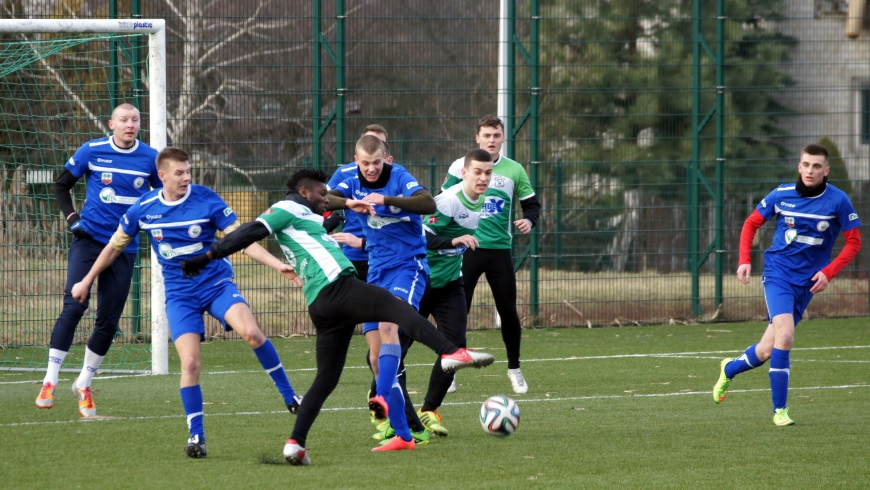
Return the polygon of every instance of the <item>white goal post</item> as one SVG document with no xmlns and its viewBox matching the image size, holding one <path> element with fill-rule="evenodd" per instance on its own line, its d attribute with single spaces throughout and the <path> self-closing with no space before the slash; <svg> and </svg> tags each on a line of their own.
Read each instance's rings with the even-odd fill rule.
<svg viewBox="0 0 870 490">
<path fill-rule="evenodd" d="M 166 82 L 166 50 L 165 21 L 161 19 L 113 19 L 109 20 L 79 19 L 0 19 L 0 33 L 96 33 L 129 34 L 148 33 L 148 40 L 150 145 L 159 151 L 166 147 L 167 139 Z M 165 312 L 165 294 L 160 266 L 151 247 L 151 326 L 152 374 L 168 374 L 168 323 Z"/>
</svg>

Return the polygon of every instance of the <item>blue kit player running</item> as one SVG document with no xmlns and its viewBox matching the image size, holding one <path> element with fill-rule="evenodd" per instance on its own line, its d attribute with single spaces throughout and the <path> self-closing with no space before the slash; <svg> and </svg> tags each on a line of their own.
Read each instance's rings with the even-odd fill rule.
<svg viewBox="0 0 870 490">
<path fill-rule="evenodd" d="M 111 136 L 91 140 L 76 151 L 66 164 L 55 185 L 55 196 L 74 236 L 69 249 L 67 276 L 62 310 L 53 328 L 49 349 L 47 371 L 35 405 L 43 410 L 52 408 L 61 366 L 68 353 L 78 325 L 88 307 L 87 298 L 82 302 L 75 301 L 70 294 L 71 286 L 82 279 L 108 242 L 120 218 L 135 201 L 152 188 L 162 187 L 155 164 L 157 151 L 137 139 L 141 124 L 139 111 L 133 106 L 125 103 L 116 107 L 108 124 L 112 132 Z M 99 298 L 94 329 L 86 347 L 82 369 L 72 386 L 82 417 L 96 416 L 96 411 L 90 387 L 92 380 L 113 342 L 130 287 L 138 243 L 132 243 L 123 249 L 117 261 L 99 276 L 98 287 Z M 81 177 L 87 182 L 86 199 L 80 214 L 74 208 L 71 191 Z"/>
<path fill-rule="evenodd" d="M 363 229 L 369 254 L 368 282 L 383 287 L 395 296 L 417 308 L 425 290 L 429 272 L 426 256 L 426 242 L 422 232 L 421 215 L 437 211 L 434 199 L 406 170 L 384 164 L 385 144 L 377 137 L 366 135 L 359 139 L 355 148 L 355 158 L 359 174 L 342 182 L 329 193 L 334 196 L 358 199 L 373 205 L 374 213 L 367 216 Z M 378 420 L 388 417 L 397 436 L 394 444 L 408 443 L 412 438 L 405 411 L 405 399 L 397 375 L 403 352 L 396 324 L 384 323 L 377 325 L 369 323 L 364 326 L 372 355 L 378 351 L 377 394 L 370 399 L 370 407 Z M 370 330 L 378 329 L 381 345 L 372 345 Z M 418 432 L 422 432 L 423 426 L 415 420 Z"/>
<path fill-rule="evenodd" d="M 351 339 L 357 323 L 384 321 L 397 323 L 413 338 L 440 354 L 442 369 L 449 374 L 460 368 L 486 366 L 493 362 L 493 356 L 461 349 L 452 344 L 412 307 L 384 289 L 356 279 L 353 266 L 324 228 L 322 214 L 329 204 L 336 203 L 333 209 L 347 207 L 361 212 L 372 207 L 359 200 L 327 197 L 326 174 L 319 170 L 303 169 L 293 174 L 287 183 L 288 189 L 287 199 L 274 204 L 255 221 L 243 225 L 235 232 L 213 243 L 208 251 L 182 262 L 183 271 L 194 275 L 213 260 L 218 260 L 274 233 L 290 264 L 298 268 L 310 316 L 316 331 L 317 374 L 300 407 L 291 437 L 284 446 L 284 457 L 291 465 L 311 465 L 306 446 L 307 436 L 325 401 L 337 385 L 344 366 Z M 416 444 L 412 441 L 401 447 L 377 447 L 373 451 L 414 449 Z"/>
<path fill-rule="evenodd" d="M 202 315 L 207 311 L 222 323 L 226 330 L 234 330 L 254 351 L 263 368 L 275 383 L 291 413 L 296 413 L 301 402 L 291 386 L 274 346 L 261 332 L 248 305 L 233 282 L 233 268 L 228 260 L 213 261 L 195 278 L 184 277 L 180 261 L 209 248 L 215 240 L 217 231 L 232 232 L 240 226 L 235 213 L 216 193 L 206 187 L 190 184 L 189 154 L 177 148 L 166 148 L 159 153 L 157 159 L 159 175 L 165 187 L 146 194 L 122 216 L 119 227 L 87 275 L 72 288 L 72 296 L 80 301 L 85 299 L 96 276 L 113 262 L 140 230 L 146 231 L 162 268 L 166 293 L 166 309 L 170 332 L 181 362 L 180 392 L 191 436 L 185 448 L 186 455 L 193 458 L 206 457 L 206 450 L 203 421 L 203 399 L 199 381 L 201 365 L 200 342 L 204 340 L 205 328 Z M 254 243 L 245 250 L 246 255 L 273 268 L 295 283 L 302 284 L 294 270 Z"/>
<path fill-rule="evenodd" d="M 788 413 L 787 401 L 790 367 L 789 355 L 793 344 L 795 329 L 814 294 L 823 291 L 829 283 L 857 254 L 861 245 L 858 216 L 846 194 L 826 181 L 829 170 L 827 148 L 812 143 L 803 149 L 798 167 L 800 177 L 796 184 L 782 184 L 764 198 L 744 224 L 740 241 L 740 257 L 737 275 L 741 283 L 748 284 L 751 270 L 750 248 L 757 229 L 766 221 L 775 220 L 776 230 L 772 246 L 766 251 L 762 281 L 770 324 L 758 343 L 748 347 L 737 359 L 723 359 L 720 365 L 720 377 L 713 390 L 714 403 L 724 402 L 733 377 L 741 373 L 759 367 L 770 359 L 769 373 L 774 411 L 773 423 L 779 426 L 794 425 Z M 834 260 L 830 261 L 833 245 L 842 230 L 847 244 Z"/>
</svg>

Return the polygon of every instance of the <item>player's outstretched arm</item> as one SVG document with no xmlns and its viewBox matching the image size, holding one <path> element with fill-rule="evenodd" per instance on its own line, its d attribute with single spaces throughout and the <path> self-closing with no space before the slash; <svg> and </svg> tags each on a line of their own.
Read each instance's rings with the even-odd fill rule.
<svg viewBox="0 0 870 490">
<path fill-rule="evenodd" d="M 434 214 L 437 210 L 437 205 L 433 196 L 427 190 L 418 190 L 409 197 L 395 196 L 385 196 L 380 194 L 374 193 L 367 195 L 362 201 L 376 205 L 384 205 L 397 207 L 409 212 L 419 214 Z"/>
<path fill-rule="evenodd" d="M 294 268 L 274 256 L 267 250 L 258 243 L 253 243 L 244 249 L 243 253 L 249 257 L 273 269 L 286 278 L 292 281 L 295 286 L 300 287 L 303 285 L 302 281 L 299 277 Z"/>
<path fill-rule="evenodd" d="M 109 243 L 102 251 L 86 276 L 79 282 L 73 285 L 71 292 L 72 297 L 77 301 L 83 303 L 87 300 L 91 286 L 96 278 L 102 272 L 111 265 L 131 241 L 133 237 L 126 235 L 119 226 Z"/>
<path fill-rule="evenodd" d="M 188 260 L 181 261 L 180 264 L 184 275 L 190 277 L 198 275 L 199 271 L 207 265 L 210 261 L 222 258 L 244 249 L 250 245 L 260 240 L 269 236 L 271 232 L 264 224 L 258 221 L 253 221 L 244 224 L 223 238 L 212 243 L 210 249 L 205 253 L 194 256 Z"/>
</svg>

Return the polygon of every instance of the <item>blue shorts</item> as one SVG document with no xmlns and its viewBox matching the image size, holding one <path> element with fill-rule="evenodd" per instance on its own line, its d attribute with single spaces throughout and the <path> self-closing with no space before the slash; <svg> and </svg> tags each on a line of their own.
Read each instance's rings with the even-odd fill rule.
<svg viewBox="0 0 870 490">
<path fill-rule="evenodd" d="M 227 325 L 224 317 L 229 309 L 237 303 L 247 303 L 235 284 L 229 280 L 225 280 L 210 288 L 200 291 L 195 295 L 178 298 L 168 298 L 166 302 L 166 312 L 173 343 L 181 335 L 189 333 L 195 333 L 200 335 L 202 340 L 205 341 L 205 324 L 203 320 L 203 313 L 207 311 L 211 316 L 220 321 L 226 331 L 230 331 L 231 327 Z"/>
<path fill-rule="evenodd" d="M 379 268 L 369 268 L 367 282 L 387 289 L 390 293 L 418 309 L 428 282 L 428 264 L 425 258 L 414 257 L 401 266 L 389 269 Z M 363 332 L 367 333 L 378 329 L 378 322 L 365 322 L 363 326 Z"/>
<path fill-rule="evenodd" d="M 802 316 L 811 300 L 814 294 L 810 292 L 811 286 L 800 286 L 794 285 L 782 279 L 768 276 L 762 276 L 762 282 L 770 323 L 775 316 L 782 314 L 792 314 L 795 327 L 800 322 Z"/>
</svg>

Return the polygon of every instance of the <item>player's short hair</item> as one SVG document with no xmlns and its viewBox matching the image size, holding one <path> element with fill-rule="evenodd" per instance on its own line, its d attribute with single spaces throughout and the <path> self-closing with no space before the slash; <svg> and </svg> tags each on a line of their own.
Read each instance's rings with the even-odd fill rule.
<svg viewBox="0 0 870 490">
<path fill-rule="evenodd" d="M 383 135 L 385 139 L 388 139 L 388 134 L 385 128 L 378 124 L 369 124 L 363 129 L 362 136 L 366 133 L 371 132 L 377 133 Z"/>
<path fill-rule="evenodd" d="M 361 151 L 371 155 L 381 155 L 386 149 L 385 143 L 380 139 L 372 135 L 363 135 L 357 142 L 355 148 L 355 153 L 359 153 Z"/>
<path fill-rule="evenodd" d="M 188 153 L 181 149 L 173 147 L 166 147 L 157 154 L 156 161 L 158 170 L 162 170 L 170 161 L 190 162 L 190 157 Z"/>
<path fill-rule="evenodd" d="M 829 152 L 825 147 L 818 144 L 810 144 L 804 147 L 801 154 L 806 154 L 810 155 L 817 156 L 821 155 L 825 157 L 825 161 L 827 162 L 829 157 Z"/>
<path fill-rule="evenodd" d="M 499 117 L 492 115 L 486 115 L 478 121 L 477 130 L 478 134 L 482 128 L 487 127 L 498 128 L 504 131 L 504 127 L 503 123 Z"/>
<path fill-rule="evenodd" d="M 472 161 L 485 162 L 493 162 L 492 156 L 489 152 L 480 148 L 470 150 L 465 157 L 464 168 L 469 168 Z"/>
<path fill-rule="evenodd" d="M 325 184 L 328 180 L 328 175 L 323 171 L 318 169 L 304 168 L 292 174 L 286 184 L 287 188 L 291 191 L 298 192 L 302 187 L 309 188 L 315 182 L 317 182 Z"/>
<path fill-rule="evenodd" d="M 112 112 L 112 116 L 110 117 L 114 118 L 114 116 L 118 110 L 138 110 L 134 105 L 124 102 L 126 103 L 121 103 L 114 108 Z"/>
<path fill-rule="evenodd" d="M 391 154 L 390 151 L 390 147 L 388 143 L 384 141 L 383 140 L 384 154 L 388 156 Z"/>
</svg>

